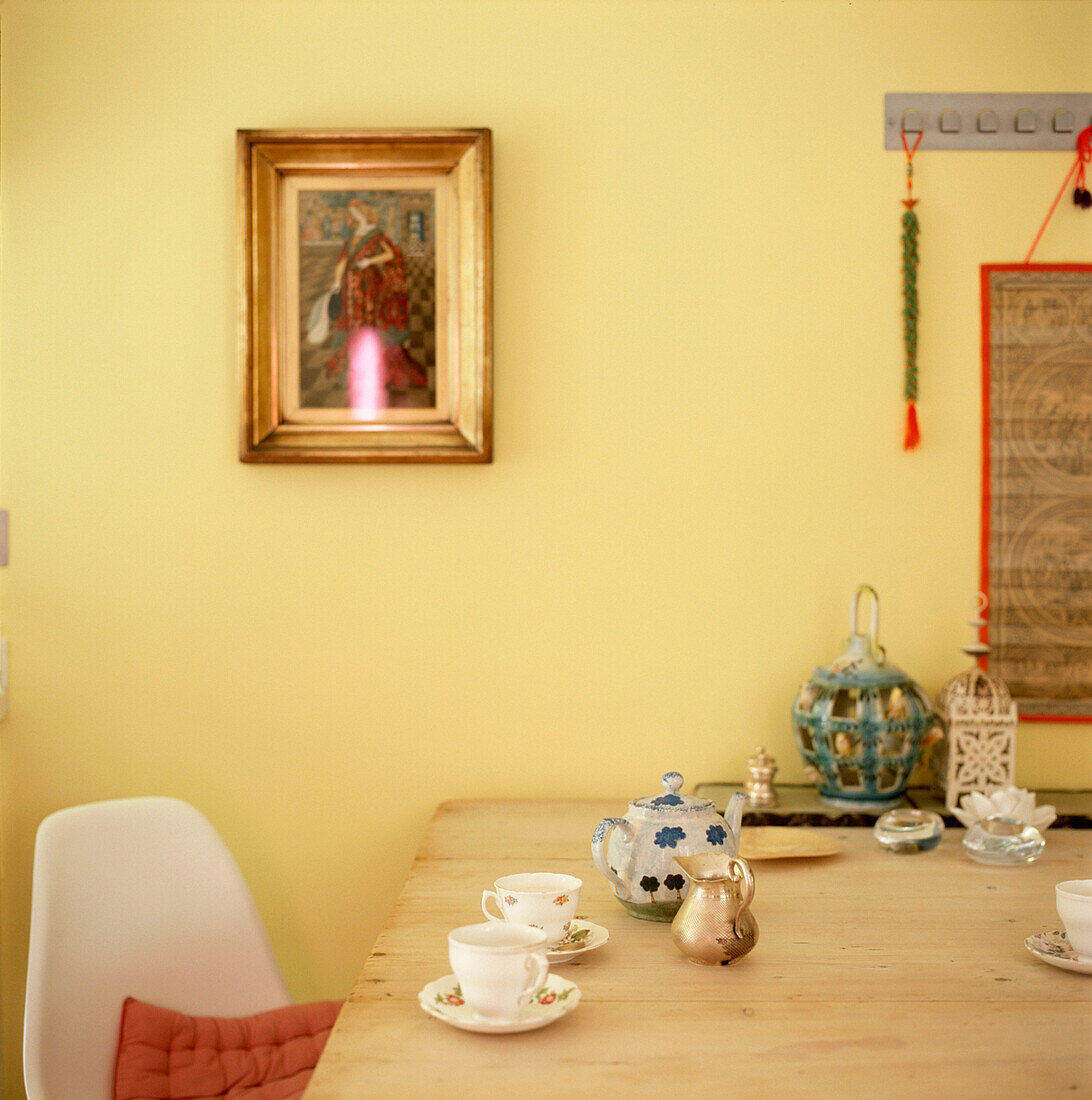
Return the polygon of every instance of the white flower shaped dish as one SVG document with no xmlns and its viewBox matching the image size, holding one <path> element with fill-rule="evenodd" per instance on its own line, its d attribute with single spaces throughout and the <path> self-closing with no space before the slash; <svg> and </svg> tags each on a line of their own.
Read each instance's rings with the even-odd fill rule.
<svg viewBox="0 0 1092 1100">
<path fill-rule="evenodd" d="M 967 828 L 988 817 L 999 815 L 1017 820 L 1025 824 L 1044 832 L 1057 818 L 1055 807 L 1051 805 L 1036 806 L 1036 794 L 1025 789 L 1010 786 L 993 790 L 986 794 L 975 791 L 961 796 L 960 807 L 951 809 L 954 816 Z"/>
</svg>

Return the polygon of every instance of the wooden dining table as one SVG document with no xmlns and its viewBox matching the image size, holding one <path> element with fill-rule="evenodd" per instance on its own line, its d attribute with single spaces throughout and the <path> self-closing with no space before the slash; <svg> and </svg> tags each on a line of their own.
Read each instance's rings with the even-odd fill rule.
<svg viewBox="0 0 1092 1100">
<path fill-rule="evenodd" d="M 623 800 L 453 801 L 438 807 L 403 889 L 340 1014 L 304 1100 L 355 1100 L 362 1097 L 516 1096 L 613 1097 L 696 1093 L 716 1097 L 911 1097 L 970 1098 L 1092 1096 L 1092 975 L 1048 965 L 1025 948 L 1027 936 L 1060 928 L 1053 888 L 1061 880 L 1092 877 L 1092 830 L 1048 830 L 1044 854 L 1033 864 L 999 868 L 973 862 L 962 850 L 962 828 L 949 828 L 935 850 L 901 855 L 882 850 L 867 827 L 823 829 L 842 849 L 834 855 L 752 860 L 759 939 L 752 952 L 731 966 L 701 966 L 687 960 L 672 942 L 669 924 L 638 920 L 625 911 L 591 861 L 590 840 L 598 821 L 625 811 Z M 483 1034 L 457 1029 L 423 1011 L 417 993 L 449 972 L 447 934 L 453 927 L 481 921 L 480 894 L 502 875 L 528 871 L 563 871 L 584 880 L 577 917 L 609 930 L 608 942 L 553 969 L 581 990 L 577 1007 L 541 1029 L 512 1034 Z"/>
</svg>

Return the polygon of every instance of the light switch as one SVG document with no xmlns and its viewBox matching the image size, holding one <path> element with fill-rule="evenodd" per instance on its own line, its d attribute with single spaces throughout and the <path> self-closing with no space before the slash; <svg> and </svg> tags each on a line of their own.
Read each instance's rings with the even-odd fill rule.
<svg viewBox="0 0 1092 1100">
<path fill-rule="evenodd" d="M 921 133 L 924 129 L 924 120 L 921 112 L 914 110 L 909 110 L 904 113 L 902 121 L 902 128 L 904 132 L 913 133 Z"/>
<path fill-rule="evenodd" d="M 999 120 L 995 111 L 987 109 L 980 112 L 978 116 L 978 130 L 982 133 L 996 133 L 999 129 Z"/>
<path fill-rule="evenodd" d="M 961 119 L 958 112 L 952 109 L 948 109 L 941 112 L 940 116 L 939 125 L 940 131 L 944 133 L 958 133 L 961 129 Z"/>
<path fill-rule="evenodd" d="M 1033 111 L 1027 109 L 1023 109 L 1016 112 L 1015 123 L 1015 130 L 1020 133 L 1034 133 L 1037 127 L 1035 115 Z"/>
</svg>

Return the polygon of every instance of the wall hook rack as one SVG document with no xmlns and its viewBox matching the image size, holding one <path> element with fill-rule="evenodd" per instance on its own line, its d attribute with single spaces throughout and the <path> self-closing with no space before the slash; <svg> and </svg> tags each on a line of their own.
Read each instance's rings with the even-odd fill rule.
<svg viewBox="0 0 1092 1100">
<path fill-rule="evenodd" d="M 884 99 L 884 148 L 890 150 L 903 149 L 902 134 L 921 134 L 920 150 L 996 150 L 1073 151 L 1078 132 L 1092 124 L 1092 93 L 887 93 Z"/>
</svg>

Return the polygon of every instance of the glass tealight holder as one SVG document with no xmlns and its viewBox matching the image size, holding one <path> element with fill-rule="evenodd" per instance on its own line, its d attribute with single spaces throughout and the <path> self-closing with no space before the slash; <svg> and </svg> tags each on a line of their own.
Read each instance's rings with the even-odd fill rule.
<svg viewBox="0 0 1092 1100">
<path fill-rule="evenodd" d="M 1003 815 L 992 815 L 975 823 L 967 829 L 962 842 L 965 850 L 970 858 L 981 863 L 991 865 L 1016 865 L 1032 862 L 1039 858 L 1045 846 L 1045 841 L 1039 830 L 1014 818 Z"/>
<path fill-rule="evenodd" d="M 943 819 L 936 812 L 910 808 L 898 808 L 884 813 L 877 821 L 874 827 L 874 836 L 883 848 L 894 853 L 907 854 L 929 851 L 937 847 L 940 842 L 944 829 Z"/>
</svg>

